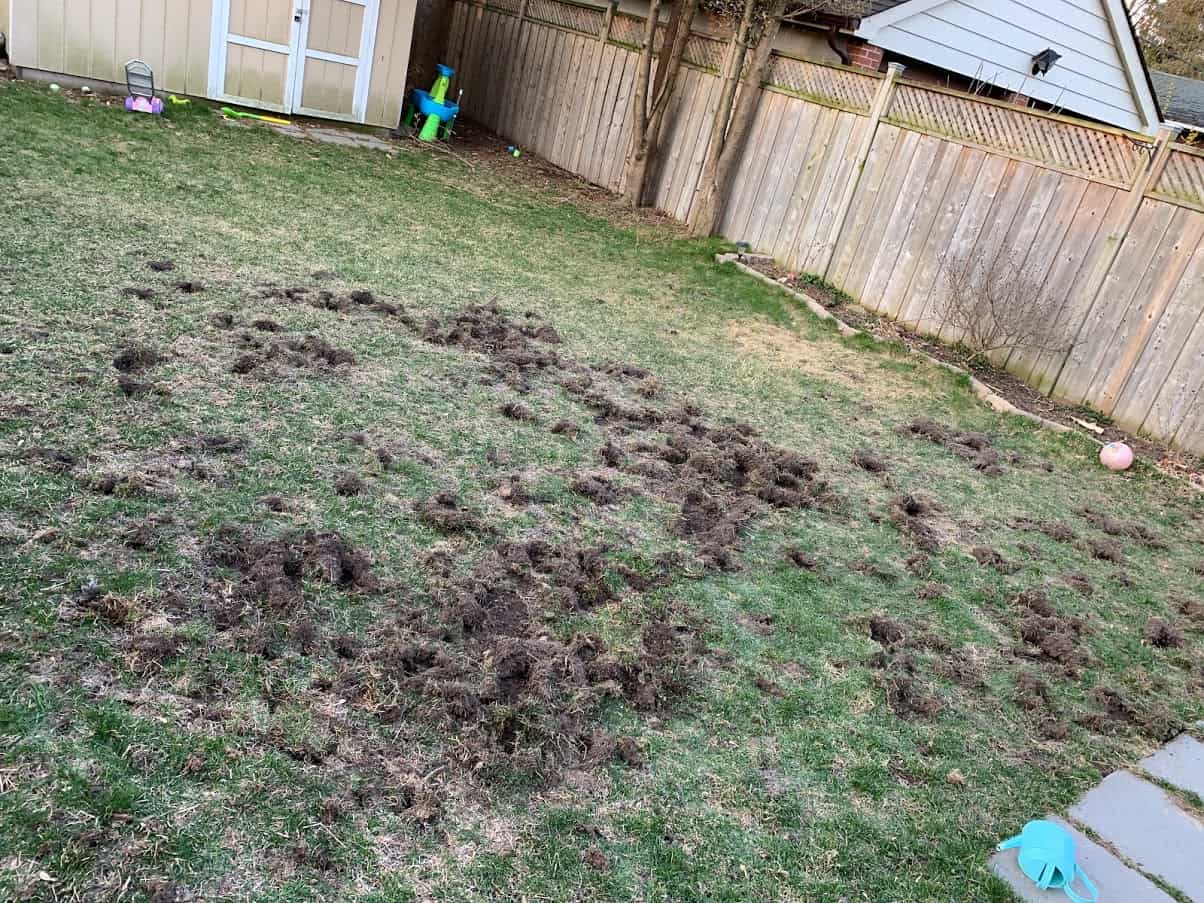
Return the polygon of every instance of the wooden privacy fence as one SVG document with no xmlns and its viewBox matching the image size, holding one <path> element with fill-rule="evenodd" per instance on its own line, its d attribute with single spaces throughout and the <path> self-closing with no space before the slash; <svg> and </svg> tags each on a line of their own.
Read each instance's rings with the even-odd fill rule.
<svg viewBox="0 0 1204 903">
<path fill-rule="evenodd" d="M 955 340 L 943 318 L 948 275 L 944 260 L 1007 258 L 1049 297 L 1047 333 L 1075 338 L 1069 352 L 1018 350 L 996 356 L 996 362 L 1051 395 L 1098 408 L 1123 426 L 1204 454 L 1204 154 L 1163 134 L 1156 139 L 906 80 L 894 69 L 883 75 L 775 54 L 750 135 L 726 199 L 720 232 L 772 255 L 790 269 L 821 275 L 869 308 L 924 333 Z M 620 191 L 630 132 L 630 103 L 644 22 L 615 9 L 561 0 L 456 0 L 447 59 L 456 69 L 467 116 L 592 183 Z M 709 127 L 717 102 L 724 41 L 693 34 L 663 130 L 654 178 L 654 203 L 677 219 L 686 220 L 695 201 Z"/>
</svg>

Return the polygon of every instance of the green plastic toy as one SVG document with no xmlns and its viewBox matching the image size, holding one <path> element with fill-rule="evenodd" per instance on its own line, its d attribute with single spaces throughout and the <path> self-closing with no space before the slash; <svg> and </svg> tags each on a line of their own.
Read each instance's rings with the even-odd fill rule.
<svg viewBox="0 0 1204 903">
<path fill-rule="evenodd" d="M 413 89 L 411 102 L 404 119 L 406 125 L 413 125 L 416 119 L 424 118 L 418 138 L 423 141 L 432 141 L 450 136 L 452 126 L 459 110 L 459 104 L 446 101 L 446 96 L 450 81 L 455 72 L 452 68 L 442 64 L 437 64 L 438 75 L 431 90 Z"/>
<path fill-rule="evenodd" d="M 274 124 L 287 125 L 291 124 L 288 120 L 254 113 L 235 110 L 227 106 L 223 106 L 220 112 L 228 118 L 237 119 L 250 119 Z"/>
</svg>

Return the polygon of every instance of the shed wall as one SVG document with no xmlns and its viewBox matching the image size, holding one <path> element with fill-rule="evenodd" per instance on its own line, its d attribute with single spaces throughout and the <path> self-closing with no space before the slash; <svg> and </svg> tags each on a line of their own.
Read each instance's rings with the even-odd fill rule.
<svg viewBox="0 0 1204 903">
<path fill-rule="evenodd" d="M 147 61 L 155 71 L 159 90 L 207 97 L 213 0 L 21 0 L 20 11 L 14 10 L 15 28 L 8 27 L 11 62 L 18 66 L 119 83 L 124 81 L 124 64 L 135 57 Z M 392 127 L 400 120 L 416 0 L 381 0 L 366 116 L 367 124 Z M 0 0 L 4 12 L 0 16 L 8 16 L 10 0 Z"/>
</svg>

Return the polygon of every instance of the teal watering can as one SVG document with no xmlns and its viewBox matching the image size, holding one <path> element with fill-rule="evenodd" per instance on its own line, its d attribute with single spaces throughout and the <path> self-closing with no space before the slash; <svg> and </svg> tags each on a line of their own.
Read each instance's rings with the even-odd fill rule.
<svg viewBox="0 0 1204 903">
<path fill-rule="evenodd" d="M 998 845 L 999 851 L 1019 847 L 1018 861 L 1021 869 L 1040 889 L 1060 889 L 1075 903 L 1097 903 L 1098 890 L 1076 862 L 1074 838 L 1068 831 L 1055 823 L 1043 820 L 1027 822 L 1021 834 Z M 1071 887 L 1077 877 L 1089 896 L 1082 896 Z"/>
</svg>

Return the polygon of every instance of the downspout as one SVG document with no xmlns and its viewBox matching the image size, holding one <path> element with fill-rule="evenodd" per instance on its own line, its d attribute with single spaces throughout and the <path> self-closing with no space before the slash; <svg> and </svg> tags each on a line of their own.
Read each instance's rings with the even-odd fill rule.
<svg viewBox="0 0 1204 903">
<path fill-rule="evenodd" d="M 851 59 L 847 51 L 836 43 L 837 31 L 836 25 L 832 25 L 829 29 L 828 34 L 827 44 L 837 55 L 840 59 L 843 65 L 848 66 L 851 64 Z"/>
</svg>

